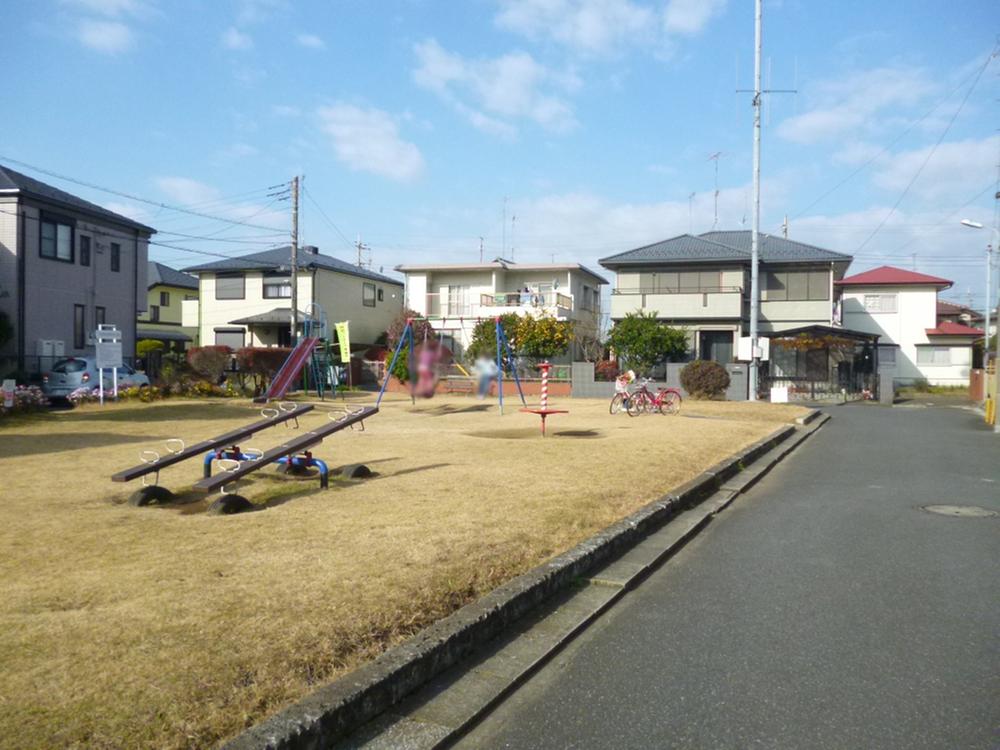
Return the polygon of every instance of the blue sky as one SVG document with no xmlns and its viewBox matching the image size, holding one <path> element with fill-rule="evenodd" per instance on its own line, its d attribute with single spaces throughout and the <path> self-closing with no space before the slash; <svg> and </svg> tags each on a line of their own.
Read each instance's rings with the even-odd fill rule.
<svg viewBox="0 0 1000 750">
<path fill-rule="evenodd" d="M 351 258 L 356 235 L 371 246 L 375 268 L 406 262 L 476 262 L 482 236 L 488 258 L 503 254 L 525 262 L 576 261 L 594 265 L 603 256 L 688 231 L 708 231 L 715 221 L 715 168 L 718 164 L 718 228 L 750 228 L 751 98 L 734 90 L 752 87 L 753 5 L 751 0 L 404 0 L 317 2 L 282 0 L 40 0 L 6 6 L 0 39 L 7 73 L 0 111 L 0 161 L 157 227 L 161 243 L 224 255 L 262 249 L 283 239 L 275 232 L 199 219 L 38 174 L 11 159 L 135 195 L 279 230 L 289 226 L 288 202 L 269 197 L 267 188 L 304 174 L 307 194 L 302 203 L 303 239 L 338 257 Z M 966 216 L 992 226 L 1000 146 L 1000 58 L 986 64 L 1000 31 L 1000 6 L 988 0 L 839 1 L 769 0 L 764 8 L 765 85 L 799 92 L 771 96 L 764 114 L 762 230 L 776 232 L 789 215 L 791 237 L 856 256 L 852 272 L 888 262 L 955 279 L 949 296 L 982 305 L 985 248 L 991 233 L 958 226 Z M 205 256 L 156 245 L 152 257 L 179 267 L 203 261 Z"/>
</svg>

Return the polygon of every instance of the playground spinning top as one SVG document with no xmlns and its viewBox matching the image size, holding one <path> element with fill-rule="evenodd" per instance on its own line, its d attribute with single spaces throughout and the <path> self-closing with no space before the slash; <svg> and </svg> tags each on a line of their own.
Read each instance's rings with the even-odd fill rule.
<svg viewBox="0 0 1000 750">
<path fill-rule="evenodd" d="M 550 409 L 548 406 L 548 383 L 549 371 L 552 365 L 547 361 L 541 363 L 537 366 L 541 371 L 541 395 L 539 407 L 523 407 L 519 411 L 537 414 L 541 417 L 541 431 L 543 438 L 546 433 L 546 419 L 549 414 L 568 413 L 568 410 L 562 409 Z"/>
</svg>

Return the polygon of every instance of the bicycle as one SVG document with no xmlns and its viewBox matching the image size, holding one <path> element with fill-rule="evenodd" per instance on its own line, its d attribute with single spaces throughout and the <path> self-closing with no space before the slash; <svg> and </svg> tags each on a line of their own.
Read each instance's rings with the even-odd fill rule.
<svg viewBox="0 0 1000 750">
<path fill-rule="evenodd" d="M 609 407 L 609 412 L 613 415 L 618 413 L 627 408 L 631 395 L 629 388 L 630 383 L 634 380 L 634 373 L 628 371 L 615 379 L 615 388 L 616 392 L 611 401 Z"/>
<path fill-rule="evenodd" d="M 661 387 L 654 393 L 649 390 L 648 386 L 651 380 L 647 378 L 641 380 L 637 391 L 629 395 L 626 404 L 627 413 L 633 417 L 645 412 L 650 413 L 657 411 L 663 415 L 672 415 L 679 412 L 682 401 L 681 395 L 677 389 Z"/>
</svg>

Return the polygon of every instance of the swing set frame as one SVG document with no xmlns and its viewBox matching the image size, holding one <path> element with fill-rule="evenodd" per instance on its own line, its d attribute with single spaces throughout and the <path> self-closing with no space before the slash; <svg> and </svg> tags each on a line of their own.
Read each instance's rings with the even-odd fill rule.
<svg viewBox="0 0 1000 750">
<path fill-rule="evenodd" d="M 387 369 L 376 403 L 376 408 L 380 404 L 404 344 L 408 347 L 409 388 L 411 397 L 411 403 L 416 404 L 416 367 L 414 357 L 414 340 L 413 321 L 427 321 L 427 318 L 407 318 L 404 329 L 396 346 L 390 363 Z M 496 354 L 499 410 L 502 417 L 504 408 L 503 380 L 504 376 L 503 361 L 503 353 L 506 353 L 509 362 L 514 363 L 514 357 L 502 325 L 500 317 L 494 317 L 495 328 Z M 512 367 L 512 373 L 522 405 L 527 406 L 516 367 Z"/>
</svg>

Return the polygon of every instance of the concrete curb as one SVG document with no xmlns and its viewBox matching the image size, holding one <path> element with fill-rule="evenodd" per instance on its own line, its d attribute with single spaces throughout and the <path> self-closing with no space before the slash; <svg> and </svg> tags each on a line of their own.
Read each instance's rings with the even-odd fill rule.
<svg viewBox="0 0 1000 750">
<path fill-rule="evenodd" d="M 796 418 L 795 422 L 799 425 L 807 425 L 818 417 L 823 413 L 818 409 L 811 409 L 807 414 Z"/>
<path fill-rule="evenodd" d="M 366 665 L 326 685 L 304 699 L 244 732 L 224 746 L 228 750 L 287 750 L 325 747 L 365 724 L 477 650 L 542 603 L 585 577 L 587 573 L 630 549 L 679 514 L 718 493 L 728 498 L 722 506 L 710 508 L 708 515 L 716 513 L 757 480 L 805 438 L 829 419 L 827 415 L 822 421 L 802 431 L 787 425 L 712 467 L 690 481 L 607 528 L 563 554 L 509 582 L 431 626 Z M 772 450 L 765 464 L 746 472 L 747 467 Z M 688 530 L 685 540 L 704 525 L 702 521 Z M 812 421 L 822 412 L 815 410 L 801 419 Z"/>
</svg>

